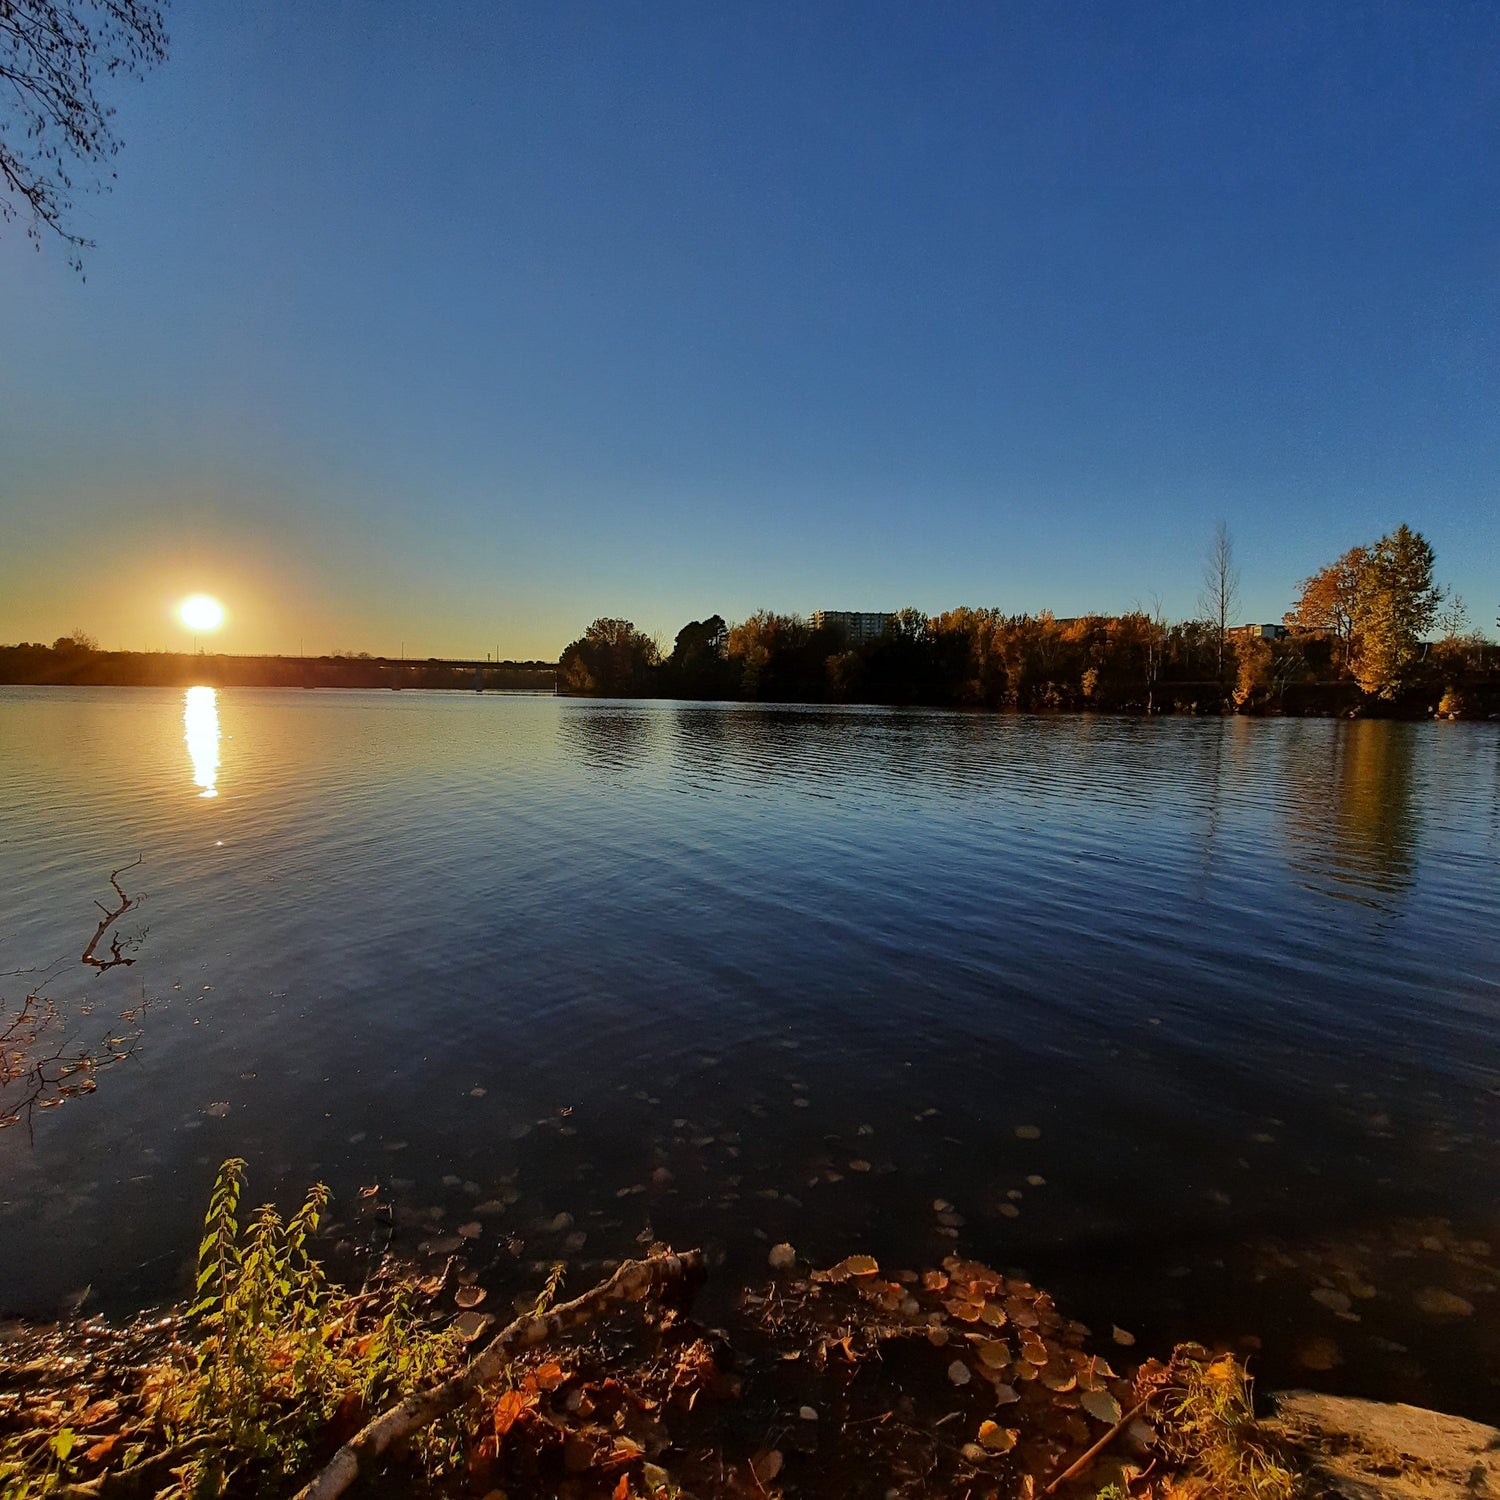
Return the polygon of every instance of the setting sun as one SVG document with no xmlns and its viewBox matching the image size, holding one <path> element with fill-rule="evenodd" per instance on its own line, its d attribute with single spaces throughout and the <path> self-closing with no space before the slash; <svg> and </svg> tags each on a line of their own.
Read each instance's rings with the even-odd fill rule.
<svg viewBox="0 0 1500 1500">
<path fill-rule="evenodd" d="M 225 616 L 224 607 L 215 599 L 206 595 L 194 595 L 184 600 L 179 607 L 179 615 L 184 625 L 195 631 L 204 631 L 216 629 L 223 623 Z"/>
</svg>

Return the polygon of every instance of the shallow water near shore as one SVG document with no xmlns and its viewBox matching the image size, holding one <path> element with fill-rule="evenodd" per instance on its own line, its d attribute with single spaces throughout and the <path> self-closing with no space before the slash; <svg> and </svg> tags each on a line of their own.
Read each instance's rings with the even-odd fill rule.
<svg viewBox="0 0 1500 1500">
<path fill-rule="evenodd" d="M 0 689 L 0 967 L 17 970 L 79 953 L 114 870 L 147 901 L 120 928 L 143 936 L 134 965 L 88 975 L 73 961 L 47 975 L 46 992 L 99 1018 L 149 997 L 140 1053 L 80 1098 L 0 1135 L 0 1313 L 49 1314 L 89 1286 L 90 1305 L 122 1310 L 182 1293 L 214 1167 L 234 1153 L 250 1159 L 253 1192 L 289 1202 L 318 1176 L 346 1203 L 373 1181 L 393 1185 L 401 1249 L 464 1241 L 481 1277 L 519 1289 L 565 1258 L 578 1278 L 653 1236 L 724 1252 L 727 1278 L 758 1271 L 776 1240 L 828 1261 L 857 1249 L 915 1267 L 956 1251 L 1028 1274 L 1103 1335 L 1120 1323 L 1146 1351 L 1186 1336 L 1250 1349 L 1260 1379 L 1418 1401 L 1492 1421 L 1500 1416 L 1500 1063 L 1500 731 L 1493 725 L 1026 717 L 404 693 Z M 0 983 L 11 1002 L 39 979 Z"/>
</svg>

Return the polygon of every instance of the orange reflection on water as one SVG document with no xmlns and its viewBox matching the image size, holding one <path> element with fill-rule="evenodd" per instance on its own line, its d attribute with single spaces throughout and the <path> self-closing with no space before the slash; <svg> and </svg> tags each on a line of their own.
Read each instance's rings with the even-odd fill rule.
<svg viewBox="0 0 1500 1500">
<path fill-rule="evenodd" d="M 217 796 L 216 780 L 220 761 L 219 750 L 220 732 L 215 688 L 200 686 L 187 689 L 185 697 L 184 718 L 185 739 L 192 764 L 195 784 L 202 788 L 200 797 L 209 798 Z"/>
</svg>

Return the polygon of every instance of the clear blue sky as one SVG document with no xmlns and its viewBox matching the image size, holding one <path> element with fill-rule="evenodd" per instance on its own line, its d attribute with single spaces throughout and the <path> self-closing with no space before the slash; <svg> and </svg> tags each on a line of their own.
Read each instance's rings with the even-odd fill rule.
<svg viewBox="0 0 1500 1500">
<path fill-rule="evenodd" d="M 226 599 L 230 649 L 552 655 L 597 614 L 620 614 L 663 636 L 712 611 L 996 604 L 1008 610 L 1119 611 L 1158 593 L 1170 615 L 1192 613 L 1213 524 L 1226 516 L 1243 569 L 1244 618 L 1279 619 L 1302 575 L 1405 520 L 1434 542 L 1439 569 L 1493 633 L 1500 588 L 1500 9 L 1489 3 L 1016 4 L 396 3 L 392 0 L 268 0 L 250 7 L 177 0 L 167 65 L 113 91 L 125 144 L 115 191 L 84 203 L 82 225 L 98 242 L 80 282 L 58 246 L 0 237 L 0 640 L 46 638 L 82 626 L 110 645 L 182 644 L 167 606 L 197 587 Z"/>
</svg>

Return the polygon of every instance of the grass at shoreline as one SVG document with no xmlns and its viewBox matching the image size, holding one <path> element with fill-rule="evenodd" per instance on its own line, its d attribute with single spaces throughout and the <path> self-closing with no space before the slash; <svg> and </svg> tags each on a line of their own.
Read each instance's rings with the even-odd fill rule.
<svg viewBox="0 0 1500 1500">
<path fill-rule="evenodd" d="M 744 1288 L 730 1326 L 710 1330 L 693 1320 L 686 1299 L 663 1294 L 589 1321 L 518 1353 L 459 1407 L 400 1441 L 364 1491 L 440 1496 L 571 1497 L 890 1493 L 1036 1497 L 1098 1444 L 1101 1452 L 1058 1485 L 1064 1495 L 1289 1500 L 1294 1480 L 1259 1440 L 1243 1369 L 1232 1356 L 1189 1347 L 1118 1373 L 1042 1290 L 950 1255 L 942 1269 L 885 1273 L 866 1255 L 815 1271 L 778 1245 L 767 1282 Z M 498 1331 L 483 1289 L 451 1257 L 441 1277 L 424 1277 L 387 1259 L 368 1267 L 359 1287 L 333 1285 L 313 1252 L 328 1194 L 319 1186 L 286 1221 L 268 1207 L 243 1215 L 244 1163 L 233 1159 L 220 1170 L 200 1247 L 196 1300 L 189 1309 L 115 1329 L 96 1319 L 27 1333 L 0 1350 L 0 1495 L 11 1496 L 289 1496 L 371 1418 L 452 1375 Z M 528 1314 L 545 1316 L 559 1292 L 557 1274 L 535 1292 Z"/>
</svg>

